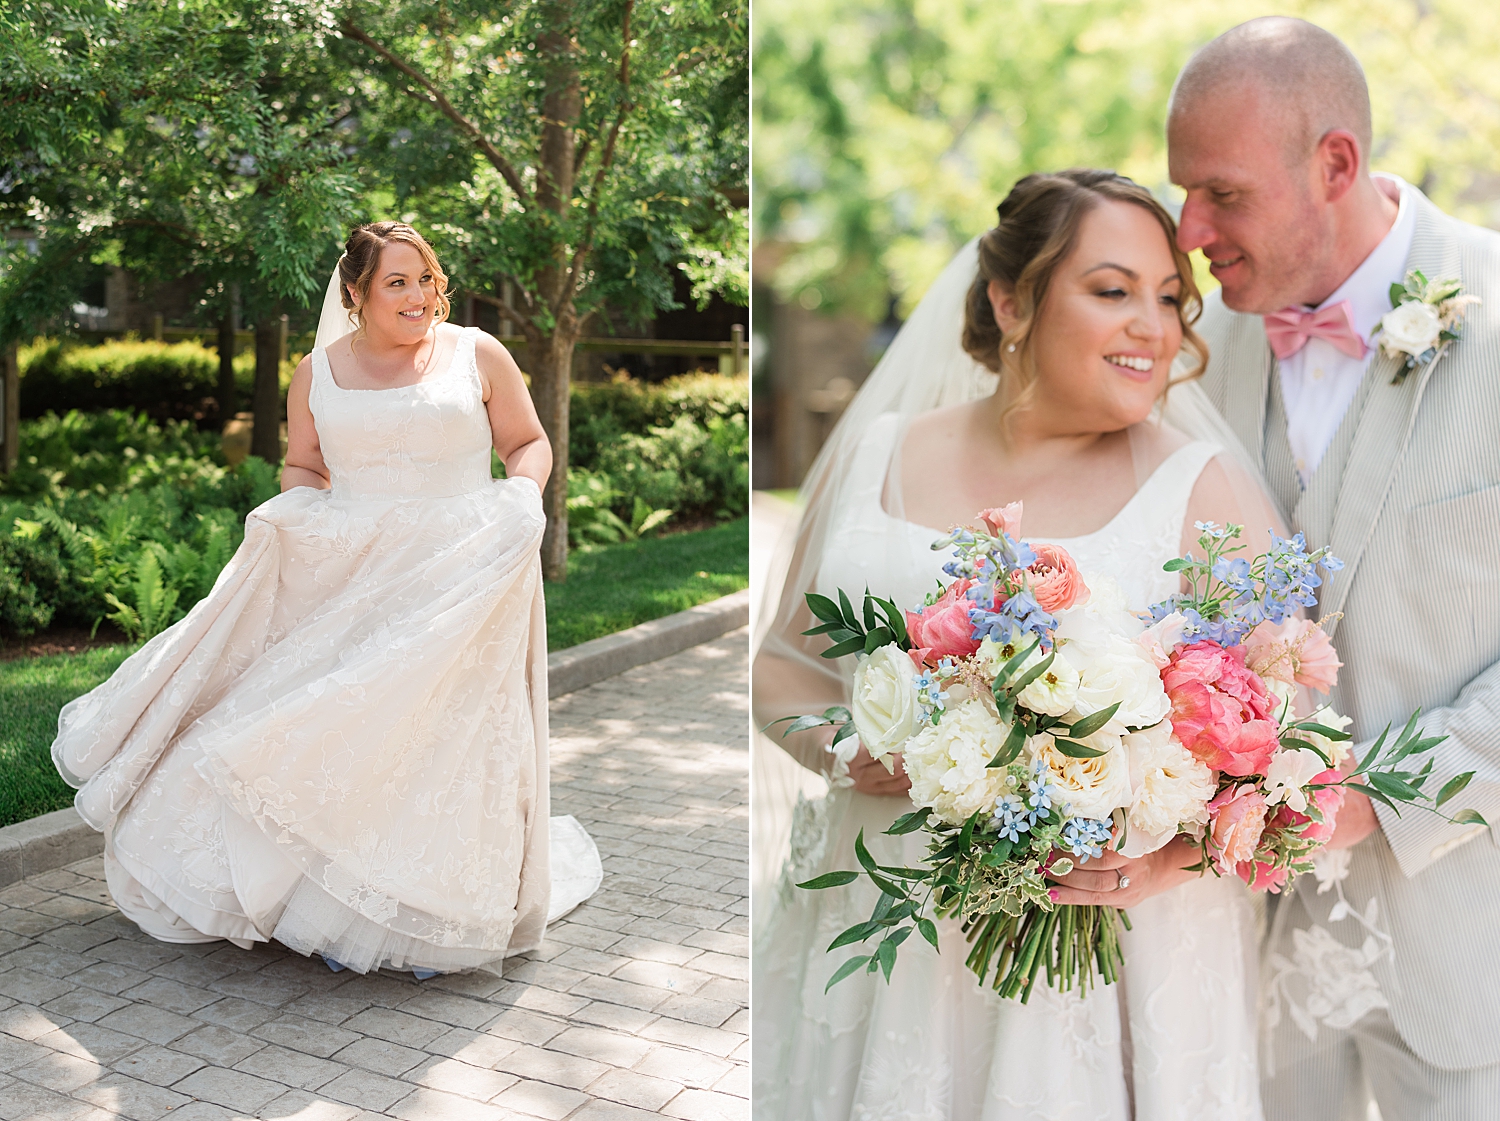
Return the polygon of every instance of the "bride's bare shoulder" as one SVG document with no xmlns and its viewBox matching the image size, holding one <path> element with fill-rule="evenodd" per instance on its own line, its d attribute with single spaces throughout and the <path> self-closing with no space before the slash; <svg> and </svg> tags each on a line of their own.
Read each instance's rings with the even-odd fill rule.
<svg viewBox="0 0 1500 1121">
<path fill-rule="evenodd" d="M 935 447 L 950 446 L 952 442 L 962 437 L 971 420 L 974 409 L 973 401 L 943 407 L 919 414 L 910 421 L 903 443 L 908 452 Z"/>
</svg>

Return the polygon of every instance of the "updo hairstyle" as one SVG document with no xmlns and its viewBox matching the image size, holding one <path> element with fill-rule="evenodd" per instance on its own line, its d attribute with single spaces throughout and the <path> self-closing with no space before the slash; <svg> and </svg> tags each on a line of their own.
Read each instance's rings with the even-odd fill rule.
<svg viewBox="0 0 1500 1121">
<path fill-rule="evenodd" d="M 1188 256 L 1176 246 L 1176 222 L 1146 188 L 1115 172 L 1094 169 L 1072 169 L 1059 172 L 1030 174 L 1017 182 L 998 208 L 998 224 L 980 237 L 978 245 L 978 273 L 967 295 L 962 345 L 976 361 L 999 375 L 1007 414 L 1024 403 L 1034 388 L 1037 375 L 1031 352 L 1031 333 L 1058 265 L 1072 252 L 1084 217 L 1104 200 L 1128 202 L 1146 209 L 1156 218 L 1171 249 L 1181 283 L 1178 315 L 1182 328 L 1182 347 L 1197 360 L 1186 381 L 1201 375 L 1207 363 L 1207 347 L 1191 328 L 1202 313 L 1202 300 Z M 993 280 L 1014 294 L 1020 323 L 1007 337 L 997 324 L 988 291 Z"/>
<path fill-rule="evenodd" d="M 345 252 L 338 265 L 342 306 L 353 311 L 362 332 L 364 328 L 363 310 L 356 306 L 350 294 L 351 288 L 358 293 L 362 304 L 367 300 L 378 268 L 382 250 L 392 242 L 403 242 L 416 248 L 433 278 L 437 295 L 437 305 L 433 324 L 441 323 L 448 318 L 451 306 L 447 291 L 448 280 L 433 249 L 423 236 L 408 224 L 395 221 L 383 221 L 359 226 L 352 231 L 345 245 Z"/>
</svg>

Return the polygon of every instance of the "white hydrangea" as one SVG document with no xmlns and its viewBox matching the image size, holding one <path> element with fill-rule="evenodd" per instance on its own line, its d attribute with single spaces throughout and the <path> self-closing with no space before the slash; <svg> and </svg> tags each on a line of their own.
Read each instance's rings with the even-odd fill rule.
<svg viewBox="0 0 1500 1121">
<path fill-rule="evenodd" d="M 1006 768 L 987 768 L 987 764 L 1000 750 L 1010 730 L 985 705 L 982 699 L 975 698 L 949 708 L 937 725 L 927 725 L 907 741 L 903 756 L 905 769 L 912 782 L 910 797 L 918 807 L 930 807 L 936 817 L 952 824 L 961 824 L 977 811 L 989 811 L 1006 791 Z"/>
<path fill-rule="evenodd" d="M 1169 721 L 1164 720 L 1157 725 L 1123 736 L 1123 743 L 1129 762 L 1131 795 L 1129 805 L 1126 842 L 1121 851 L 1127 856 L 1138 857 L 1159 849 L 1186 826 L 1202 826 L 1207 824 L 1207 803 L 1214 797 L 1216 783 L 1212 771 L 1183 747 L 1174 736 Z"/>
</svg>

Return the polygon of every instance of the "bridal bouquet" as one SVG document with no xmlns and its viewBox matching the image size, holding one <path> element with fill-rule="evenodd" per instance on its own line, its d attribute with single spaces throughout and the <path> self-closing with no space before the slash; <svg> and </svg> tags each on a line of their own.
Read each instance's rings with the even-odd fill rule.
<svg viewBox="0 0 1500 1121">
<path fill-rule="evenodd" d="M 1460 791 L 1472 775 L 1457 775 L 1432 799 L 1422 791 L 1433 764 L 1414 761 L 1442 740 L 1418 735 L 1415 714 L 1394 742 L 1384 734 L 1362 760 L 1351 760 L 1346 719 L 1325 706 L 1300 719 L 1293 712 L 1298 686 L 1327 692 L 1341 663 L 1322 628 L 1295 615 L 1338 562 L 1325 548 L 1308 553 L 1300 533 L 1252 560 L 1238 556 L 1240 527 L 1199 523 L 1204 559 L 1188 555 L 1167 564 L 1189 588 L 1137 617 L 1112 580 L 1084 577 L 1064 548 L 1020 539 L 1020 505 L 980 513 L 985 530 L 958 529 L 932 546 L 953 551 L 944 571 L 951 579 L 912 612 L 866 592 L 858 612 L 845 592 L 805 597 L 819 624 L 805 633 L 831 639 L 825 658 L 858 654 L 851 705 L 791 719 L 785 733 L 834 724 L 833 750 L 846 758 L 857 741 L 891 770 L 901 755 L 915 806 L 886 832 L 927 834 L 928 859 L 916 868 L 880 866 L 859 834 L 854 851 L 862 871 L 834 871 L 798 886 L 835 889 L 866 875 L 882 893 L 869 920 L 846 929 L 828 949 L 876 940 L 871 953 L 853 956 L 834 973 L 828 987 L 858 971 L 891 973 L 900 944 L 915 930 L 937 948 L 935 917 L 958 919 L 971 947 L 966 965 L 1001 995 L 1026 1001 L 1043 969 L 1049 985 L 1064 990 L 1117 979 L 1124 912 L 1110 907 L 1057 905 L 1047 883 L 1110 848 L 1141 857 L 1186 834 L 1202 851 L 1197 870 L 1236 875 L 1257 890 L 1278 891 L 1292 874 L 1312 870 L 1312 854 L 1330 838 L 1345 786 L 1357 778 L 1362 792 L 1390 806 L 1429 801 L 1434 810 Z M 1472 810 L 1450 820 L 1480 822 Z"/>
</svg>

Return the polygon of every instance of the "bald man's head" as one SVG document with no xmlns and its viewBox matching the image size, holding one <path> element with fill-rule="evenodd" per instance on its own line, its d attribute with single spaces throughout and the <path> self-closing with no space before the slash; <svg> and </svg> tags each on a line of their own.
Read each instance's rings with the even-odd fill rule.
<svg viewBox="0 0 1500 1121">
<path fill-rule="evenodd" d="M 1359 143 L 1362 162 L 1367 170 L 1372 136 L 1370 101 L 1364 73 L 1355 56 L 1336 36 L 1306 21 L 1287 17 L 1262 17 L 1237 26 L 1210 42 L 1192 57 L 1177 79 L 1169 103 L 1168 123 L 1208 107 L 1226 96 L 1249 96 L 1258 101 L 1284 143 L 1284 152 L 1290 166 L 1300 166 L 1310 157 L 1321 138 L 1337 128 L 1351 132 Z"/>
</svg>

